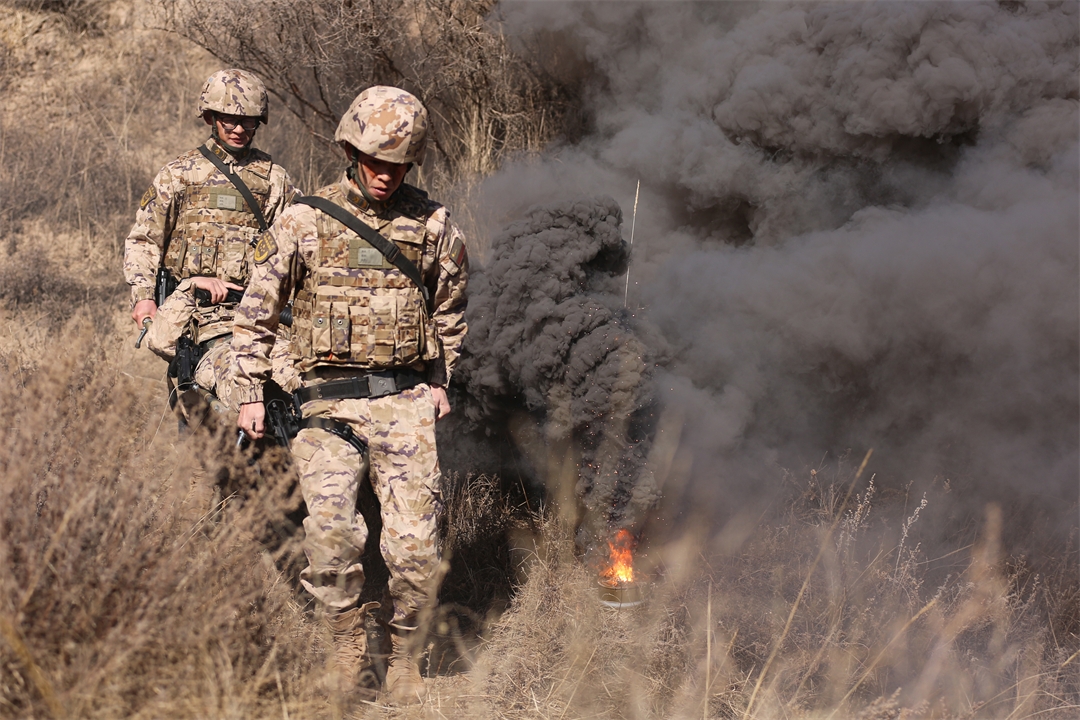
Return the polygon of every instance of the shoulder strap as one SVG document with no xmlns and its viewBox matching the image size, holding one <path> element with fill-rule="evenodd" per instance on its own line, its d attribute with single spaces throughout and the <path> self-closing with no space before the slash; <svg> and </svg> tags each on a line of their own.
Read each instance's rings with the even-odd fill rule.
<svg viewBox="0 0 1080 720">
<path fill-rule="evenodd" d="M 202 144 L 198 149 L 203 156 L 228 178 L 235 188 L 240 192 L 255 216 L 261 231 L 265 232 L 268 227 L 260 206 L 249 189 L 237 173 L 232 172 L 228 166 L 208 148 Z"/>
<path fill-rule="evenodd" d="M 362 222 L 339 205 L 328 199 L 317 196 L 304 196 L 293 201 L 322 210 L 368 242 L 420 289 L 429 313 L 431 312 L 431 301 L 428 290 L 423 283 L 420 273 L 416 266 L 404 256 L 396 245 L 385 238 L 374 229 Z"/>
</svg>

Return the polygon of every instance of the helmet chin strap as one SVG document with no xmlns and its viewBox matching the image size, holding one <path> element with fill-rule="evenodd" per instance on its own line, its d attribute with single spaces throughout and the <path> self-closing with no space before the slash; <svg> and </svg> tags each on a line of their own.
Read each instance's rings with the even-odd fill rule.
<svg viewBox="0 0 1080 720">
<path fill-rule="evenodd" d="M 370 193 L 361 178 L 358 167 L 358 162 L 352 162 L 347 169 L 347 177 L 355 184 L 362 195 L 369 204 L 376 205 L 381 205 L 381 202 L 375 199 Z"/>
</svg>

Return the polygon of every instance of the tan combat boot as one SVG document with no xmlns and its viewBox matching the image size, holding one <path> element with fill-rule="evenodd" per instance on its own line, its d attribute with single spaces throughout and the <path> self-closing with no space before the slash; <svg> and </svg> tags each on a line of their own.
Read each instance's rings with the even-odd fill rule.
<svg viewBox="0 0 1080 720">
<path fill-rule="evenodd" d="M 407 705 L 421 703 L 425 699 L 427 691 L 424 681 L 420 674 L 418 665 L 413 655 L 409 652 L 407 636 L 394 629 L 390 635 L 393 649 L 388 661 L 384 689 L 392 703 L 398 705 Z"/>
<path fill-rule="evenodd" d="M 370 681 L 373 677 L 370 672 L 372 662 L 368 654 L 368 642 L 365 627 L 365 620 L 368 612 L 379 607 L 379 602 L 370 602 L 361 606 L 339 612 L 327 611 L 322 617 L 323 623 L 331 633 L 333 645 L 333 655 L 330 661 L 329 673 L 326 678 L 326 686 L 332 691 L 343 695 L 363 690 L 361 683 L 366 679 Z"/>
</svg>

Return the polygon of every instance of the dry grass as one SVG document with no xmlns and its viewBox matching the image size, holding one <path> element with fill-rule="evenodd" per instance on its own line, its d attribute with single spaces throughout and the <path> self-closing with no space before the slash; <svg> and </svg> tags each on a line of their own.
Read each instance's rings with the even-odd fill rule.
<svg viewBox="0 0 1080 720">
<path fill-rule="evenodd" d="M 554 521 L 529 527 L 530 512 L 513 504 L 492 478 L 451 479 L 443 535 L 454 559 L 439 613 L 430 618 L 429 672 L 437 717 L 752 717 L 757 718 L 1072 717 L 1078 694 L 1075 627 L 1063 637 L 1046 622 L 1046 612 L 1075 612 L 1076 583 L 1009 569 L 997 544 L 1001 511 L 991 508 L 975 546 L 934 564 L 917 545 L 919 521 L 914 511 L 898 528 L 876 521 L 872 482 L 841 504 L 848 483 L 826 483 L 813 476 L 813 491 L 791 505 L 788 515 L 758 528 L 735 553 L 717 553 L 701 543 L 677 539 L 646 549 L 653 569 L 645 606 L 618 611 L 599 604 L 595 575 L 574 557 L 572 533 Z M 3 446 L 0 524 L 0 716 L 20 717 L 332 717 L 336 707 L 318 694 L 322 644 L 296 585 L 297 539 L 284 519 L 299 505 L 288 466 L 271 457 L 254 467 L 210 435 L 170 439 L 160 422 L 161 402 L 132 369 L 116 334 L 78 317 L 63 328 L 48 349 L 70 342 L 92 352 L 43 365 L 6 352 L 0 398 L 4 407 L 22 408 L 17 422 L 0 428 Z M 210 513 L 207 475 L 233 490 L 218 513 Z M 500 607 L 515 558 L 527 566 L 507 608 Z M 365 704 L 352 709 L 350 717 L 420 717 Z M 1075 545 L 1063 553 L 1061 571 L 1075 561 Z M 507 537 L 518 531 L 518 555 L 510 555 Z M 532 548 L 522 555 L 521 532 L 531 532 Z M 1056 618 L 1060 629 L 1076 618 Z"/>
<path fill-rule="evenodd" d="M 133 209 L 161 163 L 204 136 L 193 118 L 190 95 L 208 61 L 204 55 L 189 47 L 167 52 L 160 34 L 148 33 L 136 24 L 138 2 L 28 2 L 1 0 L 0 5 L 0 44 L 3 48 L 0 114 L 0 297 L 7 307 L 28 306 L 49 317 L 49 326 L 64 322 L 73 303 L 94 305 L 95 313 L 118 302 L 124 288 L 119 270 L 123 239 L 133 221 Z M 83 13 L 92 10 L 109 33 L 87 34 L 77 28 Z"/>
<path fill-rule="evenodd" d="M 533 521 L 534 513 L 494 478 L 448 478 L 444 539 L 450 559 L 440 611 L 429 619 L 429 672 L 437 704 L 445 717 L 926 717 L 1071 717 L 1078 698 L 1076 538 L 1039 574 L 998 548 L 1000 513 L 992 508 L 974 546 L 930 557 L 921 549 L 918 511 L 894 523 L 878 517 L 872 484 L 862 485 L 844 505 L 851 474 L 825 482 L 817 472 L 785 515 L 759 526 L 737 549 L 720 550 L 707 539 L 671 537 L 648 548 L 644 561 L 654 568 L 646 606 L 618 612 L 598 604 L 594 574 L 574 558 L 571 532 L 552 521 Z M 5 321 L 0 404 L 17 410 L 1 428 L 0 493 L 0 664 L 0 715 L 11 717 L 191 717 L 333 717 L 335 708 L 318 694 L 322 646 L 295 582 L 298 559 L 294 516 L 298 503 L 289 469 L 271 458 L 254 469 L 214 437 L 175 438 L 164 410 L 155 367 L 135 361 L 117 309 L 103 322 L 86 311 L 50 332 L 35 333 L 24 308 Z M 207 476 L 219 480 L 229 494 L 223 512 L 211 513 Z M 363 705 L 354 716 L 394 716 L 388 710 Z"/>
<path fill-rule="evenodd" d="M 207 49 L 226 64 L 251 68 L 268 82 L 275 95 L 311 137 L 329 145 L 339 118 L 358 91 L 372 84 L 391 84 L 418 94 L 433 117 L 427 161 L 421 171 L 421 181 L 444 197 L 447 183 L 494 172 L 504 157 L 523 151 L 536 152 L 552 138 L 579 130 L 580 88 L 546 69 L 542 52 L 517 53 L 500 29 L 486 18 L 496 4 L 488 0 L 412 0 L 391 4 L 363 0 L 342 2 L 338 0 L 238 0 L 228 5 L 202 0 L 158 0 L 163 26 Z"/>
<path fill-rule="evenodd" d="M 1000 510 L 991 507 L 976 546 L 933 562 L 914 545 L 919 521 L 913 512 L 904 544 L 875 521 L 871 484 L 845 509 L 824 507 L 808 496 L 792 504 L 788 516 L 760 526 L 735 555 L 713 554 L 700 541 L 674 541 L 649 549 L 657 566 L 646 605 L 628 610 L 612 610 L 597 603 L 596 578 L 574 558 L 568 532 L 548 525 L 530 575 L 505 616 L 492 626 L 473 673 L 474 689 L 491 717 L 730 718 L 985 718 L 1072 717 L 1078 709 L 1077 637 L 1074 631 L 1066 642 L 1047 625 L 1048 603 L 1063 591 L 1075 594 L 1075 580 L 1051 590 L 1046 579 L 1009 573 L 999 553 Z M 1075 543 L 1060 559 L 1059 569 L 1076 566 Z M 1075 605 L 1068 601 L 1050 611 L 1075 615 Z M 843 495 L 846 483 L 823 488 Z"/>
<path fill-rule="evenodd" d="M 26 409 L 0 429 L 3 446 L 0 533 L 0 625 L 5 642 L 0 645 L 0 714 L 12 717 L 124 717 L 128 716 L 253 717 L 285 702 L 301 709 L 315 658 L 311 627 L 273 563 L 296 549 L 287 543 L 271 555 L 263 531 L 291 501 L 287 474 L 267 472 L 255 483 L 245 462 L 226 456 L 219 469 L 253 490 L 243 502 L 226 502 L 223 519 L 214 523 L 206 497 L 191 480 L 200 474 L 191 461 L 209 449 L 194 438 L 179 457 L 156 435 L 158 402 L 151 402 L 144 383 L 122 373 L 113 333 L 95 334 L 93 324 L 80 317 L 64 328 L 50 347 L 56 360 L 36 365 L 5 354 L 0 396 L 6 407 Z M 85 354 L 58 354 L 63 343 L 86 350 Z"/>
</svg>

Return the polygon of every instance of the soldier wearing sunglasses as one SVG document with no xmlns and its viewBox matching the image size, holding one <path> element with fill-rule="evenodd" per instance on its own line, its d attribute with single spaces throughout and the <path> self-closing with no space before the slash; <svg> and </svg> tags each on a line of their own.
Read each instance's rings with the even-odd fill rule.
<svg viewBox="0 0 1080 720">
<path fill-rule="evenodd" d="M 178 403 L 183 421 L 198 425 L 209 407 L 222 412 L 236 411 L 229 346 L 236 307 L 252 272 L 254 247 L 259 237 L 298 193 L 284 168 L 252 145 L 257 129 L 268 120 L 268 96 L 264 84 L 250 72 L 235 69 L 216 72 L 204 84 L 198 103 L 198 115 L 211 129 L 210 137 L 201 146 L 178 157 L 161 169 L 141 201 L 134 225 L 125 242 L 124 274 L 131 289 L 132 319 L 145 330 L 149 349 L 171 362 L 170 403 Z M 283 386 L 297 384 L 285 341 L 275 349 L 281 371 L 274 379 Z"/>
</svg>

